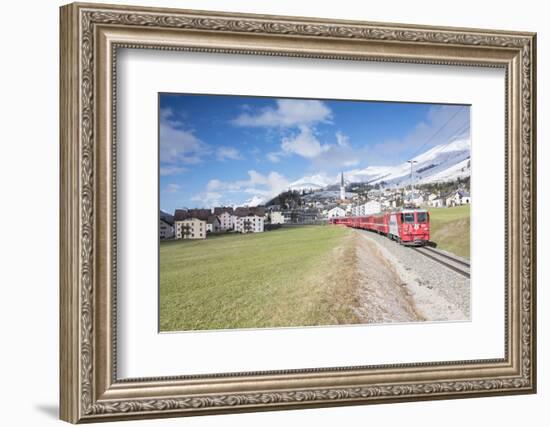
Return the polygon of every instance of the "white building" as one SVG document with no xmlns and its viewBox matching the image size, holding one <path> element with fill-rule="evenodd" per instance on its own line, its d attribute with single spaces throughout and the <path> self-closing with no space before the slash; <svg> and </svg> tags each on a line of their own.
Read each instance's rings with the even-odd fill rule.
<svg viewBox="0 0 550 427">
<path fill-rule="evenodd" d="M 365 203 L 362 208 L 362 214 L 365 215 L 369 215 L 376 214 L 381 212 L 381 203 L 377 201 L 370 201 L 366 203 Z"/>
<path fill-rule="evenodd" d="M 159 219 L 159 237 L 161 240 L 170 239 L 174 237 L 174 226 L 173 226 L 167 222 L 162 219 Z"/>
<path fill-rule="evenodd" d="M 178 239 L 206 239 L 206 221 L 195 218 L 190 218 L 185 220 L 175 221 L 175 237 Z"/>
<path fill-rule="evenodd" d="M 438 208 L 446 206 L 445 205 L 445 199 L 441 198 L 436 198 L 429 201 L 428 204 L 431 207 Z"/>
<path fill-rule="evenodd" d="M 409 193 L 405 198 L 405 203 L 410 205 L 419 206 L 423 204 L 424 200 L 423 196 L 419 193 Z"/>
<path fill-rule="evenodd" d="M 446 206 L 457 206 L 471 203 L 471 198 L 469 193 L 461 190 L 459 190 L 452 193 L 446 197 L 446 203 L 445 201 Z"/>
<path fill-rule="evenodd" d="M 209 217 L 208 218 L 206 225 L 206 231 L 209 232 L 217 232 L 221 231 L 221 227 L 220 222 L 217 216 L 213 215 Z"/>
<path fill-rule="evenodd" d="M 280 212 L 279 211 L 275 211 L 270 213 L 270 223 L 273 224 L 283 224 L 285 223 L 285 219 L 284 215 Z"/>
<path fill-rule="evenodd" d="M 249 215 L 247 216 L 240 216 L 236 217 L 235 222 L 235 231 L 242 233 L 255 233 L 264 231 L 264 217 L 259 216 L 255 215 Z"/>
<path fill-rule="evenodd" d="M 341 217 L 345 217 L 346 215 L 346 211 L 343 209 L 339 207 L 334 207 L 333 209 L 329 210 L 327 215 L 329 219 L 334 218 Z"/>
<path fill-rule="evenodd" d="M 236 217 L 232 214 L 228 212 L 224 212 L 218 216 L 218 218 L 220 222 L 220 231 L 226 231 L 233 230 L 235 227 L 235 221 Z"/>
<path fill-rule="evenodd" d="M 351 209 L 351 216 L 364 216 L 376 214 L 381 212 L 382 206 L 380 202 L 376 201 L 370 201 L 363 204 L 353 206 Z"/>
</svg>

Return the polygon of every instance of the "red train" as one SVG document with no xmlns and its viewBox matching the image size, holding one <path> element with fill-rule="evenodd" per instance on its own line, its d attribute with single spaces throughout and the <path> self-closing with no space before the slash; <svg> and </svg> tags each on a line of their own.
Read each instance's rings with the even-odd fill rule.
<svg viewBox="0 0 550 427">
<path fill-rule="evenodd" d="M 332 224 L 340 224 L 350 227 L 374 231 L 387 236 L 389 238 L 405 245 L 424 245 L 428 243 L 430 238 L 430 232 L 429 213 L 427 210 L 415 209 L 406 209 L 399 211 L 390 212 L 358 217 L 342 217 L 332 218 L 328 221 Z"/>
</svg>

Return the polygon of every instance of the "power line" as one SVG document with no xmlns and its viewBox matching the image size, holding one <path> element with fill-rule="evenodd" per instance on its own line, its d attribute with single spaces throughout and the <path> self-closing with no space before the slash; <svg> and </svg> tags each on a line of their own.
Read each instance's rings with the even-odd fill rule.
<svg viewBox="0 0 550 427">
<path fill-rule="evenodd" d="M 449 138 L 449 142 L 446 143 L 442 145 L 437 146 L 437 149 L 431 153 L 433 154 L 443 150 L 445 148 L 452 143 L 455 142 L 457 137 L 463 132 L 467 129 L 469 129 L 470 125 L 469 120 L 468 120 L 458 127 L 458 128 Z"/>
<path fill-rule="evenodd" d="M 458 128 L 449 138 L 448 142 L 440 146 L 441 148 L 442 149 L 446 147 L 456 141 L 461 134 L 468 129 L 469 131 L 470 125 L 469 120 L 465 122 L 460 126 Z"/>
<path fill-rule="evenodd" d="M 431 154 L 438 153 L 457 140 L 458 136 L 460 136 L 465 130 L 470 128 L 470 124 L 468 119 L 458 127 L 450 137 L 448 142 L 437 147 Z M 412 178 L 413 172 L 412 168 L 413 164 L 411 160 L 406 161 L 411 164 L 411 191 L 412 189 Z M 451 154 L 449 152 L 445 159 L 442 163 L 445 163 L 449 159 Z M 413 161 L 416 163 L 418 161 Z"/>
<path fill-rule="evenodd" d="M 457 140 L 458 136 L 463 133 L 466 129 L 469 129 L 470 125 L 469 120 L 465 122 L 460 126 L 458 128 L 450 137 L 448 142 L 444 144 L 437 147 L 437 148 L 432 154 L 439 152 L 443 150 L 448 146 Z M 448 161 L 451 155 L 449 152 L 442 163 L 444 163 Z"/>
<path fill-rule="evenodd" d="M 460 113 L 465 107 L 466 106 L 462 106 L 440 127 L 430 138 L 424 142 L 420 148 L 416 150 L 410 158 L 414 158 L 421 150 L 423 148 L 430 142 L 458 115 L 459 111 Z"/>
</svg>

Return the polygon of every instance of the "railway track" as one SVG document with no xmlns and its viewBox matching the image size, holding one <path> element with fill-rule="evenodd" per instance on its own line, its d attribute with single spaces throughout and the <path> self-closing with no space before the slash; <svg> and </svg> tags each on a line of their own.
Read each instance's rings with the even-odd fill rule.
<svg viewBox="0 0 550 427">
<path fill-rule="evenodd" d="M 412 249 L 426 257 L 431 259 L 439 264 L 443 265 L 451 270 L 468 278 L 470 278 L 470 263 L 463 259 L 439 250 L 429 247 L 425 246 L 423 247 L 412 247 Z"/>
</svg>

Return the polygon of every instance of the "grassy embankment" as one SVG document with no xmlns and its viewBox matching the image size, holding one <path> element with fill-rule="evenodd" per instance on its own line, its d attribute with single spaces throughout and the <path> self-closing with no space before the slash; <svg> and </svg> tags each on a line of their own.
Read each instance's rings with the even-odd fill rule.
<svg viewBox="0 0 550 427">
<path fill-rule="evenodd" d="M 464 205 L 462 206 L 447 208 L 433 208 L 429 209 L 430 215 L 431 236 L 430 240 L 437 243 L 437 247 L 441 249 L 469 259 L 470 257 L 470 205 Z"/>
<path fill-rule="evenodd" d="M 184 240 L 161 242 L 160 249 L 160 330 L 165 331 L 298 326 L 358 323 L 352 308 L 357 304 L 356 297 L 355 240 L 350 230 L 342 227 L 320 226 L 294 227 L 256 234 L 212 236 L 205 240 Z"/>
</svg>

